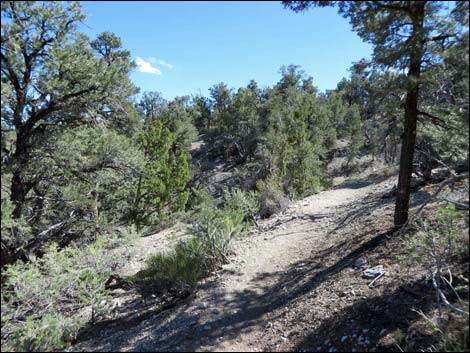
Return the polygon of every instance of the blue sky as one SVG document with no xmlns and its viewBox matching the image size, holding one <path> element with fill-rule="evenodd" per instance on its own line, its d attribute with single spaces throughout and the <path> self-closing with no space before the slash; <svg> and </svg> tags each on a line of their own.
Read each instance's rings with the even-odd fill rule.
<svg viewBox="0 0 470 353">
<path fill-rule="evenodd" d="M 88 18 L 81 30 L 93 37 L 104 31 L 112 31 L 122 39 L 123 47 L 131 52 L 133 58 L 140 64 L 131 74 L 132 81 L 143 91 L 159 91 L 167 100 L 179 95 L 202 93 L 207 96 L 209 87 L 219 82 L 225 82 L 229 87 L 238 88 L 247 85 L 250 79 L 255 79 L 261 87 L 274 85 L 280 78 L 279 70 L 282 65 L 297 64 L 313 77 L 314 84 L 322 91 L 335 88 L 341 78 L 349 75 L 348 70 L 352 63 L 364 57 L 370 58 L 371 46 L 363 41 L 352 31 L 349 23 L 332 8 L 315 8 L 299 14 L 283 8 L 281 2 L 193 2 L 83 1 L 83 6 Z"/>
</svg>

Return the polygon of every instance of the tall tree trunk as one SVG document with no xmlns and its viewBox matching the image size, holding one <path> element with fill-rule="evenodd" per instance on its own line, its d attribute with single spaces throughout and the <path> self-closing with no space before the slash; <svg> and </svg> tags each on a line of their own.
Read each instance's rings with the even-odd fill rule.
<svg viewBox="0 0 470 353">
<path fill-rule="evenodd" d="M 26 181 L 24 175 L 28 162 L 28 150 L 27 141 L 29 136 L 24 129 L 20 129 L 17 134 L 17 138 L 15 146 L 14 160 L 14 164 L 11 187 L 11 194 L 10 198 L 14 205 L 14 209 L 12 213 L 13 218 L 17 219 L 21 217 L 26 196 L 30 189 L 32 188 L 33 184 Z"/>
<path fill-rule="evenodd" d="M 424 19 L 424 3 L 416 2 L 417 4 L 414 9 L 413 32 L 411 43 L 410 67 L 408 73 L 408 88 L 405 102 L 404 129 L 402 140 L 398 186 L 398 190 L 395 207 L 394 222 L 395 227 L 399 227 L 405 224 L 408 219 L 410 193 L 411 189 L 411 177 L 413 169 L 413 160 L 416 137 L 416 130 L 418 113 L 419 81 L 421 70 L 421 66 L 424 49 L 424 44 L 421 37 Z"/>
<path fill-rule="evenodd" d="M 132 221 L 136 224 L 136 228 L 140 230 L 141 211 L 139 209 L 139 204 L 141 200 L 142 175 L 139 175 L 138 183 L 137 185 L 137 189 L 134 201 L 134 206 L 132 212 Z"/>
<path fill-rule="evenodd" d="M 408 217 L 409 201 L 410 195 L 411 177 L 413 169 L 413 163 L 414 149 L 416 138 L 417 112 L 417 101 L 419 90 L 417 87 L 407 94 L 405 105 L 405 113 L 404 130 L 401 149 L 400 167 L 399 172 L 398 191 L 396 200 L 394 220 L 395 226 L 398 227 L 402 225 L 407 221 Z"/>
</svg>

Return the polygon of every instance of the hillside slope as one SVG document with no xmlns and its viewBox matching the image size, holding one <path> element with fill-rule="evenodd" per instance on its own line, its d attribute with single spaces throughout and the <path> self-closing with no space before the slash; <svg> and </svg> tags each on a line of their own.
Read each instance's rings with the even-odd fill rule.
<svg viewBox="0 0 470 353">
<path fill-rule="evenodd" d="M 223 269 L 199 285 L 198 291 L 179 305 L 160 312 L 161 306 L 152 304 L 153 296 L 137 298 L 135 294 L 124 300 L 117 315 L 103 324 L 99 324 L 83 334 L 73 349 L 83 351 L 224 351 L 301 350 L 316 351 L 396 349 L 395 332 L 405 330 L 419 315 L 410 308 L 429 308 L 434 299 L 432 292 L 416 295 L 425 284 L 426 268 L 418 266 L 408 269 L 396 260 L 397 240 L 388 236 L 393 223 L 393 198 L 387 198 L 386 194 L 394 184 L 396 177 L 384 177 L 366 182 L 350 182 L 312 196 L 291 205 L 287 211 L 260 223 L 260 229 L 253 229 L 249 237 L 235 244 L 236 254 Z M 371 280 L 362 278 L 362 270 L 354 267 L 354 261 L 359 258 L 368 262 L 364 268 L 382 264 L 387 273 L 373 285 L 369 286 Z M 431 195 L 424 190 L 413 194 L 412 206 L 416 207 Z M 117 297 L 125 295 L 121 289 Z"/>
</svg>

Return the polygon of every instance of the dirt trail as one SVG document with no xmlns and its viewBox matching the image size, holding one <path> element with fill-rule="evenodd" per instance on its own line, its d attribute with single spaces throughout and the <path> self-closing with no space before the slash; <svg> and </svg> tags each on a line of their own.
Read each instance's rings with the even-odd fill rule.
<svg viewBox="0 0 470 353">
<path fill-rule="evenodd" d="M 254 229 L 248 238 L 234 244 L 237 254 L 228 265 L 201 284 L 196 294 L 177 307 L 157 314 L 149 314 L 137 319 L 121 318 L 111 325 L 96 327 L 92 332 L 87 334 L 74 346 L 73 350 L 96 351 L 261 351 L 268 347 L 285 350 L 295 334 L 293 320 L 300 311 L 317 310 L 332 310 L 320 298 L 308 303 L 313 308 L 297 307 L 306 293 L 315 293 L 316 282 L 326 274 L 326 269 L 332 273 L 335 269 L 331 264 L 351 250 L 354 243 L 345 244 L 345 236 L 356 229 L 350 226 L 361 213 L 377 217 L 372 208 L 368 208 L 369 204 L 380 205 L 381 215 L 391 213 L 390 201 L 380 199 L 380 195 L 391 189 L 395 179 L 394 177 L 372 182 L 360 182 L 345 184 L 309 197 L 292 205 L 282 214 L 262 222 L 259 230 Z M 130 317 L 142 310 L 142 301 L 135 301 L 126 307 Z M 324 291 L 329 291 L 328 282 L 323 282 Z M 346 225 L 350 228 L 345 232 L 337 231 Z M 368 224 L 361 222 L 362 232 Z M 150 238 L 144 241 L 147 246 Z"/>
</svg>

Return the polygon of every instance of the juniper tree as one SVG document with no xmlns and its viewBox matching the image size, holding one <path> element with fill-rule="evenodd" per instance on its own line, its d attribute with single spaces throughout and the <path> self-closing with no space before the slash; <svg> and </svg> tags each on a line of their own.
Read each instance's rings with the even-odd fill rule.
<svg viewBox="0 0 470 353">
<path fill-rule="evenodd" d="M 362 129 L 361 124 L 361 119 L 359 107 L 356 105 L 354 105 L 349 108 L 347 115 L 348 138 L 349 140 L 347 159 L 347 165 L 349 166 L 350 163 L 355 161 L 355 160 L 359 155 L 360 149 L 362 148 L 364 141 Z"/>
<path fill-rule="evenodd" d="M 174 136 L 174 144 L 186 151 L 190 151 L 191 144 L 197 137 L 197 130 L 192 121 L 191 110 L 189 106 L 189 99 L 188 95 L 183 97 L 176 97 L 171 101 L 168 102 L 166 106 L 162 107 L 161 112 L 156 116 L 158 121 L 162 122 L 163 126 L 169 129 Z"/>
<path fill-rule="evenodd" d="M 198 130 L 200 134 L 204 133 L 211 129 L 211 116 L 210 103 L 209 99 L 200 95 L 196 95 L 193 99 L 193 105 L 191 110 L 192 118 L 194 124 Z"/>
<path fill-rule="evenodd" d="M 142 133 L 139 138 L 139 143 L 147 159 L 145 167 L 145 171 L 140 177 L 136 185 L 133 210 L 133 219 L 139 227 L 149 221 L 152 216 L 157 216 L 157 222 L 170 213 L 184 209 L 189 197 L 189 168 L 188 157 L 185 150 L 175 145 L 175 137 L 159 120 L 150 123 L 148 130 Z"/>
<path fill-rule="evenodd" d="M 162 96 L 160 92 L 152 91 L 154 92 L 144 92 L 141 99 L 136 105 L 137 110 L 139 111 L 143 118 L 145 126 L 148 130 L 150 124 L 155 121 L 161 112 L 168 104 L 168 103 Z"/>
</svg>

